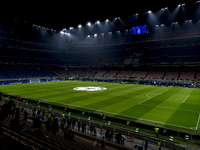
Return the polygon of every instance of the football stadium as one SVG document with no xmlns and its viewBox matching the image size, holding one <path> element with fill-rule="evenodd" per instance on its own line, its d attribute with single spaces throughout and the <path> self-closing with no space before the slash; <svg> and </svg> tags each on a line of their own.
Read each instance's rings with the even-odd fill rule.
<svg viewBox="0 0 200 150">
<path fill-rule="evenodd" d="M 116 4 L 112 6 L 100 4 L 96 8 L 92 8 L 85 2 L 76 14 L 62 6 L 59 12 L 53 12 L 43 7 L 38 7 L 38 12 L 34 13 L 30 10 L 24 10 L 28 13 L 11 10 L 17 13 L 5 14 L 0 20 L 0 114 L 1 118 L 0 135 L 0 149 L 13 149 L 17 146 L 22 149 L 70 149 L 115 149 L 154 150 L 158 149 L 171 150 L 184 150 L 188 149 L 195 150 L 200 149 L 200 44 L 200 1 L 179 1 L 170 2 L 162 1 L 155 5 L 147 1 L 148 6 L 141 7 L 143 2 L 137 2 L 128 6 L 124 3 Z M 118 11 L 125 7 L 125 11 Z"/>
</svg>

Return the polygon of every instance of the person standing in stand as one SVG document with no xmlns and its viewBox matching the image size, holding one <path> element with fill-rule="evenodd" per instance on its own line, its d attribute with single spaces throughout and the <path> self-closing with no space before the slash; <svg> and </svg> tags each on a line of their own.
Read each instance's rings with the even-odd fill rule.
<svg viewBox="0 0 200 150">
<path fill-rule="evenodd" d="M 159 129 L 157 124 L 155 124 L 154 130 L 156 134 L 157 139 L 158 137 Z"/>
<path fill-rule="evenodd" d="M 78 131 L 80 132 L 81 123 L 82 122 L 78 121 Z"/>
<path fill-rule="evenodd" d="M 68 111 L 68 105 L 66 105 L 65 110 L 66 111 Z"/>
<path fill-rule="evenodd" d="M 145 140 L 145 145 L 144 146 L 145 150 L 147 150 L 148 146 L 148 142 L 149 141 Z"/>
<path fill-rule="evenodd" d="M 100 118 L 103 119 L 103 113 L 101 111 L 100 115 Z"/>
<path fill-rule="evenodd" d="M 162 143 L 159 139 L 158 144 L 158 146 L 159 150 L 161 150 Z"/>
</svg>

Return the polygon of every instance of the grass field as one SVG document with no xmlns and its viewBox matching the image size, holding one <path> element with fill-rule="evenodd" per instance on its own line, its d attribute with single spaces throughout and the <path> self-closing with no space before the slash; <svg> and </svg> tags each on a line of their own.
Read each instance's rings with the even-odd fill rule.
<svg viewBox="0 0 200 150">
<path fill-rule="evenodd" d="M 102 111 L 106 115 L 124 118 L 126 119 L 153 125 L 156 123 L 160 126 L 173 129 L 190 133 L 194 133 L 199 134 L 200 108 L 200 89 L 188 88 L 183 88 L 163 87 L 143 85 L 120 84 L 112 83 L 91 82 L 71 81 L 63 81 L 59 82 L 37 83 L 26 84 L 8 85 L 0 86 L 0 91 L 14 95 L 20 95 L 21 97 L 25 97 L 35 99 L 40 99 L 47 102 L 65 106 L 66 104 L 70 107 L 75 107 L 79 109 L 87 109 L 92 112 L 99 113 Z M 104 87 L 108 90 L 98 91 L 76 91 L 72 88 L 79 87 L 84 87 L 87 86 L 93 86 Z"/>
</svg>

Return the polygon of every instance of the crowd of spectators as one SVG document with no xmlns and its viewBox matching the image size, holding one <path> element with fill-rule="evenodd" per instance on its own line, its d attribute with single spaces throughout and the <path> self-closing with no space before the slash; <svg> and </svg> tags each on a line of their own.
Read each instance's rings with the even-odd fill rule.
<svg viewBox="0 0 200 150">
<path fill-rule="evenodd" d="M 97 134 L 101 135 L 100 134 L 94 124 L 89 124 L 78 119 L 71 118 L 70 116 L 66 116 L 66 114 L 55 115 L 54 112 L 49 110 L 43 111 L 35 107 L 34 108 L 31 112 L 32 113 L 28 113 L 26 109 L 22 108 L 17 108 L 12 100 L 9 100 L 1 107 L 0 112 L 0 120 L 1 118 L 0 127 L 0 141 L 1 145 L 0 146 L 3 147 L 4 145 L 2 138 L 3 140 L 3 127 L 2 129 L 4 119 L 8 116 L 12 118 L 10 121 L 10 126 L 14 129 L 18 129 L 28 133 L 31 132 L 35 134 L 37 136 L 45 138 L 49 138 L 48 135 L 50 133 L 55 135 L 59 132 L 63 133 L 63 138 L 64 138 L 71 141 L 75 141 L 75 136 L 74 131 L 79 132 L 83 134 L 90 134 L 90 136 L 98 137 Z M 105 148 L 105 141 L 109 141 L 114 142 L 121 145 L 125 145 L 125 136 L 119 132 L 115 132 L 111 129 L 107 129 L 104 134 L 100 136 L 101 138 L 94 141 L 93 146 L 95 146 L 101 148 Z M 28 122 L 32 122 L 31 129 L 27 127 Z"/>
</svg>

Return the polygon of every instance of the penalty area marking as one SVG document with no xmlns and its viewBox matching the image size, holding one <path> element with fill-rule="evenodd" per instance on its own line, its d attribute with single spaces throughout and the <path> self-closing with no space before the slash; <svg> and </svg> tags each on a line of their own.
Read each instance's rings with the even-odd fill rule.
<svg viewBox="0 0 200 150">
<path fill-rule="evenodd" d="M 147 99 L 137 104 L 141 104 L 151 99 L 152 98 L 157 96 L 169 90 L 170 89 L 168 89 L 164 91 L 159 93 L 152 97 L 150 97 Z M 150 93 L 149 92 L 149 94 L 150 94 Z"/>
<path fill-rule="evenodd" d="M 148 95 L 154 94 L 156 93 L 149 93 L 145 95 L 149 98 L 153 98 L 152 97 Z"/>
</svg>

